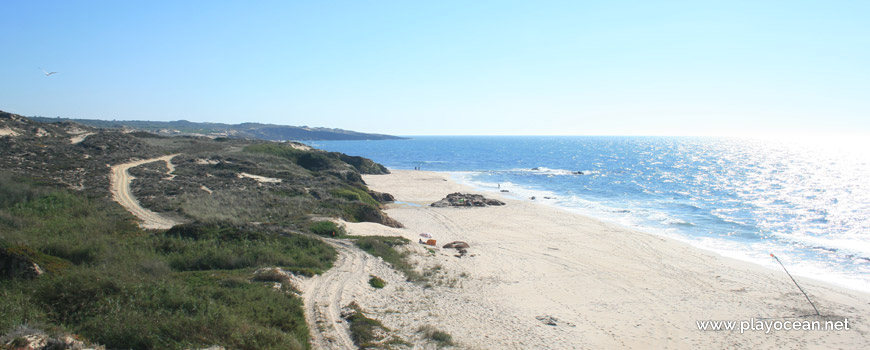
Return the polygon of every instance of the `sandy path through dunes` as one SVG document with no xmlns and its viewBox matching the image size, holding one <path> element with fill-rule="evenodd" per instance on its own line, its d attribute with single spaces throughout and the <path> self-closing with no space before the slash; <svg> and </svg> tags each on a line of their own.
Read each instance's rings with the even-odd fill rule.
<svg viewBox="0 0 870 350">
<path fill-rule="evenodd" d="M 171 178 L 175 176 L 171 174 L 175 169 L 170 160 L 178 154 L 174 154 L 161 157 L 124 163 L 111 167 L 110 176 L 110 190 L 115 200 L 142 221 L 140 227 L 148 229 L 168 229 L 179 223 L 142 207 L 132 194 L 130 190 L 130 184 L 134 178 L 129 174 L 128 169 L 144 164 L 159 161 L 165 161 L 169 170 L 167 175 Z"/>
<path fill-rule="evenodd" d="M 342 306 L 347 305 L 342 297 L 348 297 L 344 294 L 349 285 L 358 284 L 364 281 L 368 275 L 366 263 L 371 257 L 354 246 L 352 242 L 328 239 L 326 241 L 338 251 L 338 256 L 332 268 L 322 275 L 311 278 L 304 287 L 304 301 L 306 309 L 306 320 L 311 330 L 314 349 L 351 349 L 356 348 L 349 334 L 348 324 L 340 316 Z"/>
<path fill-rule="evenodd" d="M 84 132 L 86 133 L 79 134 L 74 136 L 70 138 L 70 143 L 72 144 L 76 144 L 80 143 L 86 139 L 87 137 L 96 134 L 93 132 Z"/>
</svg>

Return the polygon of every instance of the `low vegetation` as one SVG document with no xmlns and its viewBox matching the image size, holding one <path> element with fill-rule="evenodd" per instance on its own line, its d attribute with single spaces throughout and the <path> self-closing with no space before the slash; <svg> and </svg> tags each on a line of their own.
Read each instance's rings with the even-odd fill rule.
<svg viewBox="0 0 870 350">
<path fill-rule="evenodd" d="M 425 338 L 436 343 L 439 347 L 443 347 L 455 345 L 452 339 L 451 335 L 434 327 L 430 325 L 419 327 L 418 332 L 423 334 Z"/>
<path fill-rule="evenodd" d="M 340 237 L 346 235 L 346 231 L 344 227 L 334 222 L 330 221 L 315 221 L 309 225 L 309 232 L 322 236 L 333 237 Z"/>
<path fill-rule="evenodd" d="M 418 282 L 423 280 L 423 276 L 421 276 L 407 260 L 408 253 L 397 250 L 396 247 L 410 243 L 410 240 L 400 237 L 376 236 L 355 237 L 355 243 L 358 247 L 372 255 L 381 258 L 395 269 L 403 273 L 406 277 L 408 281 Z"/>
<path fill-rule="evenodd" d="M 101 130 L 67 122 L 45 124 L 0 111 L 0 127 L 16 131 L 15 137 L 0 137 L 0 253 L 0 336 L 13 334 L 24 325 L 54 335 L 70 334 L 91 344 L 102 344 L 111 349 L 193 349 L 219 345 L 229 349 L 309 349 L 302 304 L 284 275 L 267 275 L 265 267 L 307 276 L 321 273 L 331 267 L 337 251 L 307 231 L 325 236 L 347 236 L 343 228 L 330 221 L 312 222 L 315 217 L 339 218 L 352 222 L 374 222 L 396 227 L 402 226 L 381 212 L 381 204 L 393 200 L 391 195 L 369 191 L 360 174 L 387 174 L 385 167 L 364 158 L 310 149 L 300 144 L 224 138 L 213 139 L 195 136 L 165 137 L 143 132 L 126 133 L 112 130 Z M 109 187 L 109 165 L 177 153 L 170 163 L 153 162 L 130 169 L 133 195 L 146 208 L 185 223 L 167 231 L 142 231 L 133 217 L 110 198 Z M 382 257 L 412 279 L 418 276 L 395 247 L 405 243 L 392 238 L 368 238 L 357 241 L 365 250 Z"/>
<path fill-rule="evenodd" d="M 22 261 L 35 262 L 45 271 L 38 278 L 0 275 L 0 333 L 5 333 L 20 325 L 34 325 L 51 332 L 71 333 L 91 342 L 124 349 L 201 348 L 216 344 L 235 349 L 305 349 L 309 347 L 301 300 L 291 294 L 274 291 L 269 285 L 250 281 L 252 272 L 258 267 L 279 266 L 287 270 L 317 273 L 329 268 L 336 251 L 316 239 L 298 235 L 288 235 L 266 228 L 220 224 L 187 224 L 157 235 L 139 230 L 129 215 L 113 202 L 68 191 L 30 185 L 25 180 L 4 174 L 0 179 L 0 193 L 15 193 L 0 204 L 0 246 L 7 261 L 13 257 Z"/>
<path fill-rule="evenodd" d="M 352 302 L 344 310 L 342 315 L 347 321 L 349 325 L 351 338 L 359 349 L 393 349 L 395 345 L 400 345 L 404 347 L 409 347 L 412 345 L 395 336 L 389 336 L 390 329 L 386 328 L 380 321 L 368 317 L 362 309 L 356 302 Z"/>
<path fill-rule="evenodd" d="M 386 282 L 382 279 L 376 276 L 372 275 L 369 280 L 369 284 L 373 287 L 377 289 L 381 289 L 385 287 L 386 286 Z"/>
</svg>

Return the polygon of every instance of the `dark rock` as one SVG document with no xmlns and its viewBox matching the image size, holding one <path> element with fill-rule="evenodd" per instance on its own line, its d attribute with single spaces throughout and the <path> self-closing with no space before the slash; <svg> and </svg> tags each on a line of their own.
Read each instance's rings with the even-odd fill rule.
<svg viewBox="0 0 870 350">
<path fill-rule="evenodd" d="M 540 315 L 542 316 L 537 316 L 536 319 L 549 326 L 556 326 L 563 325 L 571 327 L 577 327 L 572 323 L 557 319 L 558 318 L 548 315 Z"/>
<path fill-rule="evenodd" d="M 509 192 L 509 190 L 501 190 L 500 192 L 507 193 L 505 192 Z"/>
<path fill-rule="evenodd" d="M 546 315 L 542 315 L 544 316 L 537 316 L 536 319 L 547 325 L 552 326 L 556 326 L 558 325 L 557 321 L 559 320 L 554 317 Z"/>
<path fill-rule="evenodd" d="M 460 249 L 467 248 L 471 247 L 465 242 L 461 241 L 455 241 L 444 245 L 443 248 L 449 248 Z"/>
<path fill-rule="evenodd" d="M 446 207 L 450 206 L 465 207 L 474 207 L 497 206 L 503 205 L 506 203 L 493 199 L 488 199 L 478 194 L 466 194 L 457 192 L 448 195 L 443 199 L 430 205 L 433 207 Z"/>
<path fill-rule="evenodd" d="M 394 196 L 388 193 L 384 193 L 373 191 L 369 191 L 369 195 L 378 202 L 383 204 L 386 203 L 394 202 L 395 200 Z"/>
</svg>

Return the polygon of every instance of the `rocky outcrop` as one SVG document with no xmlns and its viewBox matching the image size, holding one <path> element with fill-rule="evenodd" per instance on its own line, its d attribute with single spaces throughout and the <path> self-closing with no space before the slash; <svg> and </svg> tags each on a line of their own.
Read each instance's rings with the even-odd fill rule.
<svg viewBox="0 0 870 350">
<path fill-rule="evenodd" d="M 379 209 L 372 206 L 358 203 L 353 206 L 351 220 L 359 222 L 370 222 L 379 223 L 386 226 L 397 228 L 403 228 L 404 226 L 398 221 L 388 216 Z"/>
<path fill-rule="evenodd" d="M 369 191 L 368 194 L 374 199 L 380 203 L 384 204 L 394 202 L 395 200 L 394 196 L 388 193 L 384 193 L 373 191 Z"/>
<path fill-rule="evenodd" d="M 331 154 L 337 157 L 342 161 L 354 167 L 361 174 L 379 175 L 382 174 L 390 174 L 389 170 L 384 166 L 364 157 L 347 155 L 342 153 L 334 152 Z"/>
<path fill-rule="evenodd" d="M 105 347 L 98 345 L 89 345 L 82 341 L 68 334 L 63 334 L 54 336 L 50 336 L 41 330 L 31 328 L 24 326 L 20 326 L 12 331 L 0 337 L 0 349 L 15 349 L 38 350 L 105 350 Z"/>
<path fill-rule="evenodd" d="M 505 203 L 495 199 L 488 199 L 481 195 L 477 194 L 466 194 L 457 192 L 448 195 L 443 199 L 430 205 L 433 207 L 447 207 L 451 206 L 458 207 L 473 207 L 498 206 L 505 205 Z"/>
<path fill-rule="evenodd" d="M 460 258 L 464 256 L 468 253 L 467 249 L 470 248 L 469 244 L 465 242 L 461 241 L 455 241 L 444 245 L 443 248 L 449 248 L 456 249 L 457 253 L 454 257 Z"/>
<path fill-rule="evenodd" d="M 43 274 L 44 270 L 36 261 L 40 254 L 27 247 L 21 246 L 9 246 L 11 247 L 0 246 L 0 278 L 21 278 L 30 279 L 35 278 Z"/>
</svg>

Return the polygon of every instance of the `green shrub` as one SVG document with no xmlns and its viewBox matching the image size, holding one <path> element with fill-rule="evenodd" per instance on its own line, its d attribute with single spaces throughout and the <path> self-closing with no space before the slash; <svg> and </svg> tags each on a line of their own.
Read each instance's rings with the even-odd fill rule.
<svg viewBox="0 0 870 350">
<path fill-rule="evenodd" d="M 339 225 L 334 222 L 330 221 L 316 221 L 309 226 L 309 231 L 312 233 L 323 236 L 337 237 L 346 235 L 346 231 L 344 227 Z"/>
<path fill-rule="evenodd" d="M 328 155 L 320 151 L 305 151 L 296 149 L 289 145 L 277 143 L 265 143 L 246 146 L 244 152 L 267 154 L 285 158 L 310 171 L 322 171 L 333 167 L 333 162 Z"/>
<path fill-rule="evenodd" d="M 380 204 L 374 199 L 365 191 L 360 188 L 345 188 L 333 190 L 332 189 L 331 194 L 337 197 L 352 201 L 356 201 L 364 203 L 375 208 L 379 208 Z"/>
<path fill-rule="evenodd" d="M 377 289 L 381 289 L 385 287 L 386 286 L 386 282 L 382 279 L 376 276 L 372 275 L 370 277 L 369 284 L 373 287 Z"/>
<path fill-rule="evenodd" d="M 407 261 L 407 253 L 401 253 L 393 247 L 401 245 L 407 244 L 411 241 L 401 237 L 369 236 L 356 238 L 355 244 L 361 249 L 374 256 L 380 257 L 386 262 L 392 265 L 393 268 L 405 274 L 408 281 L 418 282 L 423 280 L 422 276 L 414 270 L 413 266 Z"/>
</svg>

